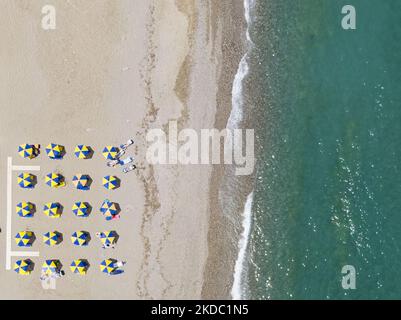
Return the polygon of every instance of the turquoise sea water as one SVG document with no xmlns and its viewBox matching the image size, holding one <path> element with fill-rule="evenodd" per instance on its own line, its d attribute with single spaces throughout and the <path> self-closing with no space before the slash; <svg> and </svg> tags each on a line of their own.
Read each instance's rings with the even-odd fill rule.
<svg viewBox="0 0 401 320">
<path fill-rule="evenodd" d="M 254 299 L 350 299 L 401 298 L 401 196 L 401 0 L 256 0 L 252 10 L 251 36 L 255 46 L 250 55 L 250 71 L 247 82 L 257 108 L 258 154 L 251 235 L 249 241 L 246 271 L 247 297 Z M 341 28 L 341 7 L 346 4 L 354 5 L 357 13 L 357 30 L 346 31 Z M 345 265 L 353 265 L 357 271 L 356 290 L 344 290 L 341 285 L 341 268 Z"/>
</svg>

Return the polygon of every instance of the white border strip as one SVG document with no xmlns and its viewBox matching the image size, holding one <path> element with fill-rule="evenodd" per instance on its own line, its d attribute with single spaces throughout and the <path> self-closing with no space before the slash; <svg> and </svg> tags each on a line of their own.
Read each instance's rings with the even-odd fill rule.
<svg viewBox="0 0 401 320">
<path fill-rule="evenodd" d="M 40 171 L 40 166 L 22 166 L 12 165 L 12 170 L 15 171 Z"/>
<path fill-rule="evenodd" d="M 10 270 L 11 268 L 11 236 L 12 220 L 11 222 L 12 216 L 11 217 L 12 211 L 12 157 L 8 157 L 7 160 L 7 204 L 6 237 L 6 270 Z"/>
<path fill-rule="evenodd" d="M 10 254 L 11 256 L 15 256 L 20 257 L 25 256 L 29 257 L 30 256 L 35 256 L 35 257 L 39 256 L 39 252 L 35 251 L 11 251 Z"/>
<path fill-rule="evenodd" d="M 7 206 L 6 239 L 6 270 L 11 270 L 11 257 L 21 257 L 25 256 L 30 257 L 35 256 L 39 256 L 39 252 L 35 251 L 12 251 L 11 245 L 12 239 L 12 171 L 39 171 L 41 166 L 12 166 L 12 157 L 8 157 L 7 160 Z"/>
</svg>

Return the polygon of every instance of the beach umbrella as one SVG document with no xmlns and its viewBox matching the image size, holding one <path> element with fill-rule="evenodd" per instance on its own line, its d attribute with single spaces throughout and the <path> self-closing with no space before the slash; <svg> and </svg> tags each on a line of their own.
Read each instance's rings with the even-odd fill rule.
<svg viewBox="0 0 401 320">
<path fill-rule="evenodd" d="M 110 258 L 103 260 L 100 264 L 100 268 L 101 272 L 103 272 L 109 274 L 113 274 L 117 269 L 116 265 L 117 261 L 118 260 L 111 258 Z"/>
<path fill-rule="evenodd" d="M 17 182 L 21 188 L 34 188 L 34 186 L 36 178 L 33 174 L 27 173 L 21 173 L 17 178 Z"/>
<path fill-rule="evenodd" d="M 50 202 L 45 204 L 43 210 L 46 215 L 53 218 L 59 218 L 61 215 L 62 208 L 60 204 L 57 202 Z"/>
<path fill-rule="evenodd" d="M 103 152 L 102 153 L 105 158 L 109 160 L 113 160 L 116 159 L 117 153 L 118 155 L 119 149 L 117 147 L 111 146 L 106 146 L 103 150 Z"/>
<path fill-rule="evenodd" d="M 115 244 L 117 240 L 118 236 L 117 232 L 115 231 L 105 231 L 99 233 L 99 237 L 101 242 L 104 246 L 109 245 Z"/>
<path fill-rule="evenodd" d="M 102 205 L 100 209 L 101 213 L 103 214 L 106 219 L 106 220 L 110 220 L 119 213 L 120 209 L 118 204 L 114 202 L 108 201 L 110 200 L 105 200 Z"/>
<path fill-rule="evenodd" d="M 89 264 L 87 260 L 85 259 L 77 259 L 72 262 L 70 266 L 70 270 L 74 273 L 81 274 L 79 275 L 84 275 L 86 274 L 89 267 Z"/>
<path fill-rule="evenodd" d="M 79 159 L 87 159 L 91 156 L 92 150 L 89 146 L 83 145 L 77 145 L 74 150 L 74 152 L 75 156 Z"/>
<path fill-rule="evenodd" d="M 73 183 L 77 189 L 82 190 L 89 190 L 90 186 L 91 180 L 90 176 L 86 174 L 76 174 L 73 178 Z"/>
<path fill-rule="evenodd" d="M 90 240 L 90 235 L 88 232 L 84 231 L 76 231 L 78 232 L 74 232 L 71 237 L 71 241 L 74 245 L 79 246 L 87 246 Z"/>
<path fill-rule="evenodd" d="M 90 211 L 91 208 L 89 204 L 85 202 L 75 202 L 72 208 L 73 213 L 77 216 L 80 217 L 86 217 L 89 215 Z"/>
<path fill-rule="evenodd" d="M 15 240 L 18 246 L 23 247 L 30 247 L 34 241 L 35 240 L 35 236 L 33 232 L 31 231 L 21 231 L 17 233 L 15 237 Z"/>
<path fill-rule="evenodd" d="M 42 274 L 49 276 L 60 273 L 62 266 L 61 262 L 59 260 L 55 259 L 48 259 L 50 260 L 45 260 L 45 261 L 42 266 Z"/>
<path fill-rule="evenodd" d="M 37 151 L 36 147 L 32 144 L 20 144 L 18 148 L 18 153 L 21 157 L 31 159 L 35 158 L 37 155 Z"/>
<path fill-rule="evenodd" d="M 102 180 L 102 183 L 105 188 L 109 190 L 111 190 L 119 187 L 120 183 L 120 179 L 115 176 L 106 175 Z"/>
<path fill-rule="evenodd" d="M 51 187 L 56 188 L 63 186 L 65 186 L 65 183 L 64 178 L 61 174 L 55 173 L 48 173 L 50 174 L 46 175 L 45 180 L 46 184 Z"/>
<path fill-rule="evenodd" d="M 62 234 L 57 231 L 52 231 L 54 232 L 48 232 L 44 234 L 43 235 L 43 241 L 46 245 L 53 246 L 59 244 L 62 240 Z"/>
<path fill-rule="evenodd" d="M 52 143 L 50 143 L 45 149 L 48 156 L 52 159 L 62 159 L 63 156 L 65 151 L 64 146 Z"/>
<path fill-rule="evenodd" d="M 16 213 L 21 217 L 33 217 L 34 210 L 34 206 L 32 203 L 28 202 L 19 202 L 16 207 Z"/>
<path fill-rule="evenodd" d="M 22 260 L 17 260 L 14 265 L 14 271 L 22 275 L 28 275 L 32 272 L 34 267 L 34 263 L 29 259 L 26 259 Z"/>
</svg>

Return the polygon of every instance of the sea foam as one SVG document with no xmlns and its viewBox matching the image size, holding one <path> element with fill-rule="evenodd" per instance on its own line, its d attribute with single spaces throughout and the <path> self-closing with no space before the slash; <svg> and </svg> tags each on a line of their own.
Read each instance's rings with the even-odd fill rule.
<svg viewBox="0 0 401 320">
<path fill-rule="evenodd" d="M 234 279 L 233 286 L 231 292 L 232 299 L 237 300 L 244 299 L 244 290 L 243 286 L 244 270 L 244 264 L 246 255 L 246 251 L 248 246 L 250 232 L 251 228 L 252 220 L 251 221 L 252 215 L 253 191 L 248 196 L 244 207 L 243 216 L 242 226 L 243 230 L 240 238 L 238 243 L 239 251 L 237 260 L 235 265 L 234 274 Z"/>
<path fill-rule="evenodd" d="M 249 32 L 249 28 L 251 21 L 250 9 L 252 8 L 254 0 L 244 0 L 245 18 L 247 23 L 246 38 L 248 47 L 247 51 L 240 61 L 238 69 L 233 82 L 232 95 L 232 109 L 227 124 L 227 129 L 233 129 L 238 128 L 240 124 L 244 119 L 244 105 L 243 82 L 249 71 L 248 56 L 253 44 Z M 251 226 L 251 215 L 253 196 L 253 192 L 248 195 L 244 208 L 242 224 L 242 233 L 238 243 L 238 256 L 235 265 L 233 286 L 231 291 L 231 295 L 234 300 L 243 299 L 244 297 L 243 291 L 244 268 L 244 260 L 245 260 Z"/>
</svg>

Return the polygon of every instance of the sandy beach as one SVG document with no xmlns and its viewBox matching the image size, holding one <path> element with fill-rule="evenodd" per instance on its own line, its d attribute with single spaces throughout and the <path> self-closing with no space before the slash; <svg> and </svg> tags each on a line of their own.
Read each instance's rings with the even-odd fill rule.
<svg viewBox="0 0 401 320">
<path fill-rule="evenodd" d="M 3 114 L 0 120 L 1 227 L 0 240 L 0 299 L 176 299 L 229 298 L 236 253 L 229 248 L 226 229 L 218 239 L 219 227 L 224 222 L 216 195 L 223 175 L 223 167 L 208 165 L 150 165 L 145 158 L 147 146 L 146 135 L 149 129 L 166 127 L 170 120 L 177 120 L 179 128 L 225 128 L 231 108 L 231 87 L 243 50 L 243 2 L 239 1 L 223 5 L 219 1 L 171 0 L 166 1 L 136 0 L 107 1 L 61 0 L 52 1 L 58 13 L 56 30 L 42 30 L 41 25 L 41 9 L 47 1 L 7 0 L 0 14 L 0 63 L 3 71 L 0 75 L 0 107 Z M 24 277 L 5 269 L 7 172 L 7 157 L 13 157 L 13 165 L 40 165 L 37 185 L 34 190 L 21 190 L 15 182 L 19 172 L 13 172 L 12 205 L 12 235 L 26 229 L 34 231 L 37 238 L 31 250 L 41 252 L 35 259 L 35 271 L 29 276 Z M 133 137 L 135 144 L 126 153 L 136 158 L 137 170 L 124 175 L 120 169 L 107 167 L 100 151 L 106 145 L 118 145 Z M 41 265 L 46 258 L 60 258 L 67 275 L 58 281 L 56 290 L 44 290 L 39 280 Z M 109 257 L 127 261 L 124 274 L 110 277 L 99 271 L 98 262 Z M 121 219 L 107 223 L 99 212 L 99 207 L 106 197 L 121 205 Z M 115 249 L 103 249 L 94 233 L 108 229 L 115 229 L 121 237 Z M 23 159 L 17 155 L 17 146 L 23 143 L 37 143 L 42 145 L 40 157 L 30 160 Z M 15 214 L 15 204 L 24 200 L 34 202 L 38 208 L 34 219 L 22 219 Z M 73 189 L 71 179 L 75 173 L 88 173 L 94 181 L 90 191 L 81 191 Z M 61 219 L 50 219 L 42 213 L 43 203 L 57 200 L 65 206 Z M 72 214 L 71 208 L 74 201 L 89 201 L 93 206 L 93 212 L 88 219 L 79 219 Z M 83 229 L 91 233 L 92 239 L 88 247 L 76 248 L 69 242 L 70 233 Z M 43 148 L 50 142 L 63 144 L 68 152 L 63 160 L 49 160 Z M 45 185 L 44 178 L 48 172 L 59 172 L 66 177 L 67 187 L 55 190 Z M 41 234 L 54 229 L 64 233 L 64 242 L 56 247 L 47 247 L 42 243 Z M 91 266 L 86 276 L 71 274 L 69 263 L 76 258 L 87 258 Z M 77 160 L 72 151 L 77 144 L 88 144 L 96 151 L 91 160 Z M 115 173 L 121 180 L 121 187 L 111 192 L 101 187 L 101 177 Z M 13 250 L 17 250 L 13 239 Z"/>
</svg>

